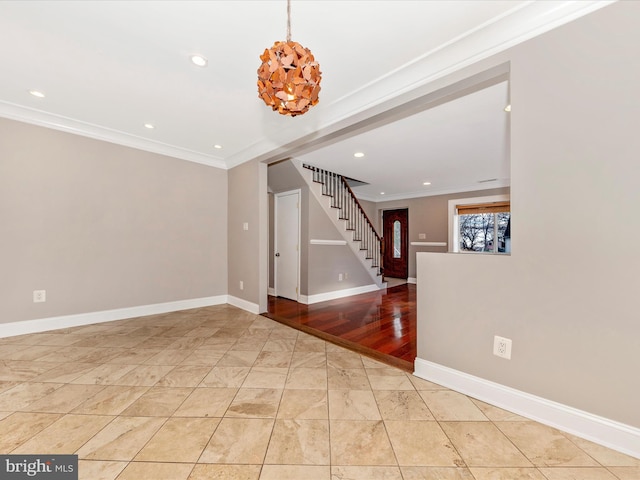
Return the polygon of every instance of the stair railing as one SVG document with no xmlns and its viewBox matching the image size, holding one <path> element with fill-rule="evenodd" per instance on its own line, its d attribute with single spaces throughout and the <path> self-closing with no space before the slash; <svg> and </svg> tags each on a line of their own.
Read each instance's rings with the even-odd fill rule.
<svg viewBox="0 0 640 480">
<path fill-rule="evenodd" d="M 335 173 L 309 165 L 303 163 L 303 167 L 313 171 L 313 181 L 322 185 L 322 194 L 331 197 L 331 207 L 339 210 L 339 218 L 345 220 L 347 230 L 353 231 L 353 240 L 360 243 L 360 250 L 366 251 L 366 258 L 372 260 L 372 267 L 376 268 L 378 276 L 383 274 L 384 241 L 379 235 L 344 177 Z"/>
</svg>

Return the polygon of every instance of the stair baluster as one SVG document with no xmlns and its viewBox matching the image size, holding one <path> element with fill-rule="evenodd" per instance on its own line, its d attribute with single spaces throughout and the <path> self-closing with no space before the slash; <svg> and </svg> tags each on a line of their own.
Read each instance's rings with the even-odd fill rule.
<svg viewBox="0 0 640 480">
<path fill-rule="evenodd" d="M 331 197 L 331 207 L 339 209 L 339 218 L 346 221 L 346 229 L 353 231 L 353 240 L 360 243 L 360 250 L 366 251 L 366 258 L 371 260 L 372 267 L 376 269 L 377 275 L 383 275 L 383 266 L 382 261 L 384 244 L 383 240 L 377 233 L 370 220 L 343 176 L 323 169 L 304 164 L 303 167 L 312 170 L 312 178 L 314 182 L 322 184 L 322 194 Z"/>
</svg>

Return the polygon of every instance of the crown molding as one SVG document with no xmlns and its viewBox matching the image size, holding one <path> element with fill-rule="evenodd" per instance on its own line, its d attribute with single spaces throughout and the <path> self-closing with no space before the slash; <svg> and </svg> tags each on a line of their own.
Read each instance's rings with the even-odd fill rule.
<svg viewBox="0 0 640 480">
<path fill-rule="evenodd" d="M 183 148 L 154 141 L 119 131 L 77 120 L 67 117 L 6 102 L 0 101 L 0 116 L 18 121 L 61 131 L 94 139 L 184 160 L 222 169 L 227 169 L 226 163 L 217 158 Z"/>
<path fill-rule="evenodd" d="M 616 0 L 584 0 L 580 2 L 565 0 L 552 2 L 530 1 L 512 8 L 508 12 L 462 34 L 383 76 L 373 80 L 345 96 L 328 103 L 322 103 L 314 108 L 319 115 L 304 116 L 298 120 L 295 127 L 279 129 L 273 136 L 254 143 L 224 160 L 210 155 L 155 141 L 62 116 L 5 102 L 0 102 L 0 116 L 100 140 L 223 169 L 228 169 L 252 160 L 268 162 L 286 157 L 288 152 L 301 147 L 311 139 L 318 141 L 362 120 L 363 116 L 371 116 L 385 111 L 408 101 L 412 95 L 425 95 L 425 87 L 437 80 L 525 41 L 614 3 Z"/>
<path fill-rule="evenodd" d="M 253 159 L 268 162 L 286 157 L 291 151 L 299 148 L 310 140 L 317 142 L 361 120 L 363 114 L 370 116 L 388 110 L 408 101 L 412 95 L 419 96 L 425 94 L 425 90 L 431 83 L 455 72 L 611 4 L 617 0 L 585 0 L 579 2 L 567 0 L 551 2 L 531 1 L 513 8 L 504 14 L 466 32 L 389 73 L 370 82 L 344 96 L 329 103 L 322 103 L 314 108 L 317 114 L 322 110 L 322 115 L 303 116 L 298 123 L 305 134 L 300 134 L 301 128 L 282 129 L 277 133 L 277 137 L 257 142 L 232 156 L 228 161 L 235 166 Z"/>
<path fill-rule="evenodd" d="M 480 191 L 506 187 L 510 187 L 510 179 L 503 179 L 491 183 L 490 185 L 486 183 L 480 184 L 474 184 L 452 188 L 446 188 L 435 190 L 430 190 L 429 192 L 421 191 L 387 195 L 375 195 L 361 194 L 354 190 L 355 196 L 360 200 L 364 200 L 377 203 L 401 200 L 435 196 L 468 192 L 475 191 Z"/>
<path fill-rule="evenodd" d="M 335 121 L 348 118 L 362 111 L 413 91 L 445 76 L 510 48 L 602 8 L 616 2 L 614 0 L 587 0 L 578 2 L 572 1 L 550 2 L 531 1 L 513 8 L 504 14 L 472 29 L 418 57 L 393 71 L 362 86 L 357 90 L 333 101 L 330 105 Z"/>
</svg>

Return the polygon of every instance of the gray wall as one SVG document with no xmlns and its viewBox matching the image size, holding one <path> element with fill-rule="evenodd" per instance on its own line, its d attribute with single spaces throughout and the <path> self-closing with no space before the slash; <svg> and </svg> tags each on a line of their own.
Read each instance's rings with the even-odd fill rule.
<svg viewBox="0 0 640 480">
<path fill-rule="evenodd" d="M 278 193 L 296 189 L 301 189 L 301 252 L 300 293 L 307 296 L 373 284 L 372 281 L 362 265 L 354 255 L 349 246 L 334 246 L 310 245 L 310 239 L 333 240 L 343 239 L 341 235 L 328 217 L 320 204 L 310 192 L 305 180 L 290 161 L 285 161 L 268 166 L 268 183 L 270 191 Z M 273 237 L 270 232 L 269 256 L 273 259 Z M 338 282 L 338 273 L 347 273 L 348 278 Z M 274 287 L 273 277 L 271 274 L 269 287 Z"/>
<path fill-rule="evenodd" d="M 409 212 L 409 242 L 448 242 L 448 200 L 507 194 L 511 191 L 508 187 L 500 188 L 451 194 L 429 196 L 409 199 L 380 202 L 360 201 L 379 234 L 382 235 L 382 215 L 384 210 L 407 208 Z M 416 253 L 429 251 L 436 252 L 446 252 L 449 247 L 429 247 L 409 245 L 409 258 L 408 273 L 409 277 L 416 278 L 417 273 L 416 264 Z M 418 238 L 420 233 L 425 233 L 425 239 Z"/>
<path fill-rule="evenodd" d="M 337 290 L 359 287 L 374 284 L 365 268 L 348 245 L 338 246 L 316 245 L 308 245 L 309 252 L 308 257 L 308 287 L 309 295 L 325 293 Z M 309 219 L 309 239 L 330 240 L 338 240 L 343 238 L 316 198 L 312 195 L 308 195 L 309 199 L 307 206 L 307 215 Z M 338 280 L 340 272 L 343 274 L 343 281 Z M 348 232 L 347 238 L 352 238 L 352 233 Z M 337 210 L 333 210 L 333 214 L 337 215 Z"/>
<path fill-rule="evenodd" d="M 378 234 L 380 235 L 382 234 L 378 220 L 378 216 L 377 203 L 373 201 L 364 200 L 359 198 L 358 200 L 365 213 L 369 219 L 372 223 Z M 357 197 L 357 192 L 354 192 L 356 195 Z"/>
<path fill-rule="evenodd" d="M 99 311 L 227 294 L 227 240 L 225 231 L 227 219 L 227 173 L 222 170 L 66 133 L 0 118 L 0 323 Z M 46 303 L 32 303 L 35 289 L 46 289 Z"/>
<path fill-rule="evenodd" d="M 640 68 L 640 2 L 619 2 L 513 48 L 496 58 L 466 70 L 468 74 L 509 59 L 511 63 L 511 200 L 513 219 L 512 256 L 420 254 L 418 272 L 418 357 L 636 427 L 640 427 L 639 391 L 640 333 L 637 298 L 640 287 L 640 254 L 634 244 L 640 233 L 637 208 L 640 203 L 640 189 L 638 185 L 640 141 L 638 133 Z M 507 361 L 491 355 L 493 336 L 497 334 L 513 340 L 512 360 Z"/>
<path fill-rule="evenodd" d="M 300 199 L 301 203 L 300 248 L 300 294 L 304 295 L 308 295 L 308 249 L 309 244 L 308 229 L 309 215 L 305 214 L 309 199 L 308 187 L 299 173 L 295 168 L 290 161 L 283 161 L 268 166 L 267 173 L 269 191 L 275 194 L 300 189 L 301 193 Z M 274 270 L 275 268 L 273 260 L 274 256 L 275 203 L 274 208 L 270 209 L 269 214 L 270 218 L 269 223 L 270 227 L 269 238 L 269 248 L 268 252 L 270 261 L 269 287 L 274 288 L 275 284 Z"/>
<path fill-rule="evenodd" d="M 266 165 L 254 160 L 228 170 L 228 293 L 232 296 L 258 306 L 259 312 L 265 312 L 267 308 L 268 261 L 267 257 L 268 239 L 268 214 L 267 169 Z M 243 224 L 248 223 L 248 230 L 244 230 Z M 242 280 L 243 288 L 239 287 Z"/>
</svg>

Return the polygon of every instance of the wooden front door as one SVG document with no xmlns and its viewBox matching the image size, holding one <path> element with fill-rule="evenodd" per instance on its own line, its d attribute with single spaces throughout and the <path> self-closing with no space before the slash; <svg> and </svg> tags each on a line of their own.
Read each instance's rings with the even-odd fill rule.
<svg viewBox="0 0 640 480">
<path fill-rule="evenodd" d="M 388 277 L 407 279 L 408 275 L 408 209 L 383 210 L 383 235 L 385 244 L 384 261 L 384 275 Z"/>
</svg>

